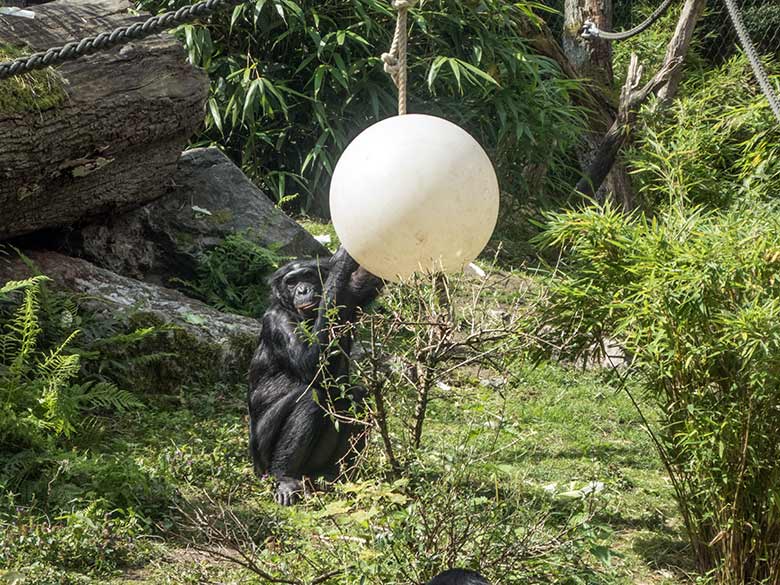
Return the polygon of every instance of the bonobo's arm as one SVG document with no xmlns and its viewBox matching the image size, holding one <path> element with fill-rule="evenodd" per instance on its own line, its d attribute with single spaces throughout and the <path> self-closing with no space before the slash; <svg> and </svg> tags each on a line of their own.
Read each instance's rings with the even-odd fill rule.
<svg viewBox="0 0 780 585">
<path fill-rule="evenodd" d="M 339 308 L 339 321 L 344 322 L 353 319 L 356 306 L 364 307 L 376 297 L 382 285 L 382 281 L 359 266 L 342 246 L 331 258 L 329 274 L 323 286 L 322 298 L 312 330 L 313 339 L 302 339 L 297 329 L 299 323 L 282 307 L 271 308 L 264 316 L 262 330 L 263 350 L 253 370 L 261 368 L 267 373 L 276 370 L 295 374 L 297 378 L 308 384 L 313 380 L 320 368 L 320 355 L 323 348 L 327 348 L 331 342 L 329 319 L 335 306 Z"/>
<path fill-rule="evenodd" d="M 250 373 L 250 382 L 254 388 L 260 374 L 269 378 L 279 373 L 291 375 L 302 382 L 308 384 L 315 375 L 319 356 L 317 351 L 308 344 L 306 340 L 302 339 L 297 331 L 298 321 L 292 318 L 287 310 L 277 305 L 268 310 L 265 314 L 262 321 L 260 351 L 253 361 Z"/>
</svg>

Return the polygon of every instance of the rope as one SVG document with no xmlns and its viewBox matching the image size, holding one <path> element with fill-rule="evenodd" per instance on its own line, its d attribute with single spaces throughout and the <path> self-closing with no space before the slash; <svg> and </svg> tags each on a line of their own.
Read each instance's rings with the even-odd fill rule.
<svg viewBox="0 0 780 585">
<path fill-rule="evenodd" d="M 152 17 L 143 22 L 117 28 L 112 31 L 70 42 L 60 47 L 53 47 L 48 50 L 10 61 L 0 63 L 0 80 L 79 58 L 85 55 L 131 42 L 170 29 L 208 14 L 225 4 L 236 4 L 238 0 L 205 0 L 198 3 Z"/>
<path fill-rule="evenodd" d="M 388 52 L 381 55 L 384 66 L 384 71 L 390 75 L 398 90 L 398 114 L 403 115 L 407 113 L 407 43 L 408 39 L 407 24 L 407 17 L 409 9 L 414 6 L 417 0 L 392 0 L 392 6 L 397 12 L 396 26 L 392 43 Z"/>
<path fill-rule="evenodd" d="M 759 85 L 767 99 L 774 114 L 780 123 L 780 101 L 772 86 L 771 82 L 746 29 L 740 13 L 734 0 L 724 0 L 730 17 L 734 26 L 740 42 L 747 56 Z"/>
<path fill-rule="evenodd" d="M 627 31 L 619 32 L 610 32 L 600 30 L 594 22 L 590 20 L 586 20 L 580 31 L 580 35 L 584 38 L 588 40 L 596 38 L 607 40 L 624 40 L 634 36 L 642 32 L 648 28 L 658 20 L 662 16 L 675 0 L 665 0 L 647 19 L 635 27 Z"/>
</svg>

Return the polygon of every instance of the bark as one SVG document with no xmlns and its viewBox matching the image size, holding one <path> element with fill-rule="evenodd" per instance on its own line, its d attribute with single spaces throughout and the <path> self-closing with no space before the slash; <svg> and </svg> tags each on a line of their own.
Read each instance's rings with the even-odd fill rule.
<svg viewBox="0 0 780 585">
<path fill-rule="evenodd" d="M 208 85 L 207 75 L 187 64 L 185 50 L 173 36 L 162 34 L 66 63 L 56 68 L 68 97 L 59 105 L 42 111 L 0 114 L 0 240 L 49 227 L 67 225 L 105 213 L 137 207 L 163 194 L 176 168 L 176 162 L 191 135 L 202 122 Z M 35 19 L 0 17 L 0 42 L 37 51 L 146 19 L 128 14 L 124 0 L 86 1 L 59 1 L 35 7 Z"/>
<path fill-rule="evenodd" d="M 695 25 L 704 7 L 705 0 L 686 0 L 678 21 L 675 32 L 668 46 L 664 61 L 660 69 L 648 83 L 640 89 L 639 85 L 642 69 L 634 54 L 631 58 L 631 62 L 625 85 L 621 94 L 621 100 L 617 118 L 602 139 L 584 177 L 577 185 L 577 190 L 591 197 L 599 188 L 609 173 L 615 166 L 619 152 L 630 136 L 636 121 L 638 110 L 651 94 L 658 95 L 664 102 L 668 102 L 675 96 L 682 73 L 682 65 L 689 48 Z"/>
<path fill-rule="evenodd" d="M 599 88 L 602 95 L 608 96 L 614 83 L 612 64 L 612 50 L 610 41 L 598 39 L 587 41 L 580 36 L 580 31 L 585 21 L 590 20 L 603 30 L 612 30 L 612 0 L 566 0 L 564 18 L 563 48 L 578 77 L 589 80 L 589 86 Z M 633 209 L 635 198 L 629 175 L 624 165 L 619 163 L 613 165 L 605 180 L 599 181 L 599 187 L 595 191 L 600 201 L 610 196 L 627 211 Z M 602 137 L 615 121 L 614 108 L 608 120 L 597 120 L 590 118 L 583 145 L 578 155 L 583 174 L 591 167 L 600 147 Z"/>
<path fill-rule="evenodd" d="M 585 20 L 592 20 L 601 30 L 612 30 L 612 0 L 566 0 L 564 14 L 564 30 L 562 42 L 563 50 L 574 68 L 581 77 L 589 79 L 597 85 L 603 88 L 611 88 L 613 83 L 612 60 L 612 50 L 610 41 L 598 39 L 587 41 L 580 36 L 580 30 Z"/>
</svg>

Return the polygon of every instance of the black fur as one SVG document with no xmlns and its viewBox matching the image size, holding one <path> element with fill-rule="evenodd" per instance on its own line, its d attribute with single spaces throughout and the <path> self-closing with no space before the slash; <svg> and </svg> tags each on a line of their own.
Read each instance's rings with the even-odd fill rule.
<svg viewBox="0 0 780 585">
<path fill-rule="evenodd" d="M 427 585 L 490 585 L 488 581 L 480 574 L 470 570 L 458 569 L 450 569 L 438 575 L 431 580 Z"/>
<path fill-rule="evenodd" d="M 350 353 L 352 341 L 350 334 L 340 334 L 337 349 L 322 357 L 322 348 L 327 347 L 332 329 L 328 319 L 337 306 L 337 319 L 341 324 L 355 320 L 357 310 L 374 300 L 382 287 L 382 281 L 362 268 L 341 248 L 333 257 L 325 261 L 312 260 L 291 262 L 278 270 L 271 278 L 271 303 L 263 318 L 261 338 L 250 367 L 248 402 L 250 418 L 250 449 L 255 471 L 259 475 L 269 473 L 277 479 L 276 501 L 283 505 L 291 505 L 303 490 L 302 477 L 335 475 L 339 463 L 351 450 L 350 442 L 358 431 L 354 425 L 341 421 L 336 425 L 323 406 L 333 412 L 347 414 L 364 400 L 364 390 L 356 387 L 342 395 L 341 387 L 348 382 Z"/>
</svg>

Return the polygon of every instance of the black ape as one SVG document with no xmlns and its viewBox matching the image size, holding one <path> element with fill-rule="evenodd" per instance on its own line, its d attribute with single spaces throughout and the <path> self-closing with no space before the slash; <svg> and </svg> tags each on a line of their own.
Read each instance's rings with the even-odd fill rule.
<svg viewBox="0 0 780 585">
<path fill-rule="evenodd" d="M 458 569 L 451 569 L 437 575 L 427 585 L 490 585 L 488 581 L 478 573 L 470 570 Z"/>
<path fill-rule="evenodd" d="M 354 320 L 357 307 L 362 308 L 375 299 L 383 282 L 357 265 L 343 248 L 330 259 L 320 262 L 316 260 L 291 262 L 278 270 L 271 278 L 271 304 L 263 318 L 260 344 L 251 363 L 248 398 L 250 421 L 250 450 L 256 474 L 271 473 L 278 481 L 276 500 L 283 505 L 291 505 L 302 490 L 302 476 L 318 476 L 335 474 L 338 464 L 350 451 L 350 443 L 357 431 L 355 425 L 340 420 L 337 425 L 326 410 L 344 415 L 363 401 L 364 389 L 354 387 L 344 393 L 341 389 L 348 382 L 351 335 L 344 333 L 323 357 L 323 349 L 328 347 L 332 330 L 328 317 L 336 313 L 340 324 Z"/>
</svg>

